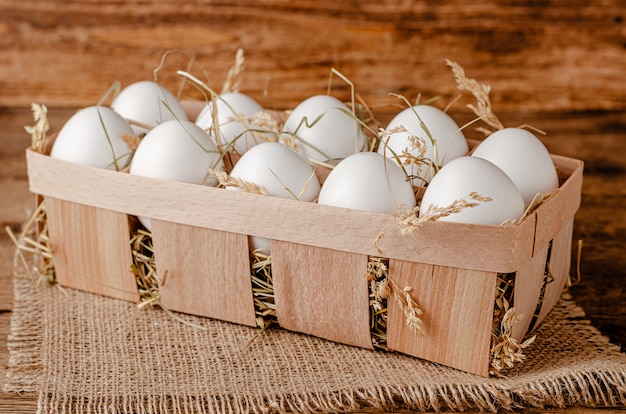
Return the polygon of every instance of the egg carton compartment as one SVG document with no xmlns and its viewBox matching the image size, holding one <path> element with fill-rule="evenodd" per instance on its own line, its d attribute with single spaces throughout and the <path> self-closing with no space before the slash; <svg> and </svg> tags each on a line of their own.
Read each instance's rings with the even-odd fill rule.
<svg viewBox="0 0 626 414">
<path fill-rule="evenodd" d="M 406 325 L 404 311 L 397 301 L 388 300 L 387 348 L 480 375 L 488 375 L 496 288 L 500 274 L 513 275 L 514 289 L 510 299 L 517 313 L 529 316 L 515 326 L 511 337 L 520 340 L 554 307 L 569 275 L 573 218 L 580 203 L 583 161 L 552 155 L 561 176 L 561 185 L 547 200 L 518 224 L 503 226 L 479 225 L 432 221 L 425 223 L 411 235 L 402 235 L 393 215 L 354 210 L 144 177 L 60 161 L 29 149 L 26 154 L 31 192 L 45 197 L 48 224 L 59 285 L 131 301 L 138 299 L 135 277 L 129 270 L 131 259 L 129 215 L 152 218 L 154 253 L 162 281 L 159 292 L 163 305 L 169 309 L 256 327 L 250 275 L 249 235 L 271 239 L 273 285 L 278 323 L 282 328 L 360 347 L 372 348 L 368 299 L 368 281 L 363 277 L 370 257 L 384 257 L 389 263 L 389 276 L 400 288 L 411 287 L 410 294 L 422 311 L 423 332 L 420 337 Z"/>
</svg>

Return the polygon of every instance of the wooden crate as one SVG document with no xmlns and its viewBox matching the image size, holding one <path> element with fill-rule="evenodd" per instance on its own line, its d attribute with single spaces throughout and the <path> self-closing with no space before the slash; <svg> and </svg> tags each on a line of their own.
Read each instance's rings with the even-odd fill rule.
<svg viewBox="0 0 626 414">
<path fill-rule="evenodd" d="M 248 235 L 271 238 L 273 280 L 278 322 L 284 328 L 356 346 L 372 348 L 369 326 L 368 285 L 363 276 L 370 255 L 389 258 L 389 276 L 400 286 L 412 286 L 411 295 L 423 309 L 424 337 L 418 338 L 405 324 L 403 313 L 394 300 L 388 300 L 388 348 L 483 376 L 488 375 L 490 343 L 497 275 L 503 273 L 516 273 L 513 303 L 518 314 L 525 314 L 524 322 L 516 325 L 512 336 L 519 340 L 527 333 L 532 315 L 538 313 L 539 323 L 557 301 L 569 274 L 573 220 L 580 203 L 583 162 L 553 155 L 563 183 L 546 202 L 517 225 L 493 226 L 428 221 L 413 235 L 401 235 L 392 215 L 353 210 L 137 176 L 63 162 L 27 149 L 27 160 L 30 190 L 46 197 L 55 259 L 60 284 L 128 300 L 135 300 L 134 277 L 129 271 L 130 262 L 128 215 L 151 217 L 158 273 L 168 275 L 160 291 L 162 301 L 169 309 L 255 326 L 248 254 Z M 546 265 L 554 279 L 542 290 Z"/>
</svg>

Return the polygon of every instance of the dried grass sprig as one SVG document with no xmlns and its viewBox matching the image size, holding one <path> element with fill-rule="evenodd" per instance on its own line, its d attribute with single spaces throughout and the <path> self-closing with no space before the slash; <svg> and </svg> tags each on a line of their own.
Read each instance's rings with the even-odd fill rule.
<svg viewBox="0 0 626 414">
<path fill-rule="evenodd" d="M 163 286 L 166 282 L 167 272 L 160 279 L 157 275 L 155 258 L 152 240 L 152 233 L 142 228 L 138 228 L 131 236 L 130 241 L 133 258 L 133 263 L 130 270 L 135 274 L 140 299 L 137 305 L 139 309 L 149 306 L 157 306 L 163 310 L 166 314 L 175 320 L 185 325 L 198 329 L 206 331 L 207 327 L 190 321 L 180 316 L 180 314 L 172 311 L 165 306 L 161 301 L 159 290 L 159 285 Z"/>
<path fill-rule="evenodd" d="M 388 273 L 388 261 L 379 257 L 370 257 L 368 261 L 367 268 L 364 278 L 368 280 L 370 319 L 370 331 L 373 346 L 378 349 L 386 350 L 387 336 L 387 318 L 388 314 L 387 307 L 387 302 L 388 298 L 391 294 L 391 288 L 389 284 Z"/>
<path fill-rule="evenodd" d="M 443 207 L 435 205 L 430 205 L 426 210 L 423 215 L 419 215 L 420 205 L 410 210 L 399 209 L 395 214 L 398 227 L 403 235 L 413 234 L 422 225 L 428 221 L 434 221 L 450 215 L 458 213 L 468 208 L 476 207 L 482 203 L 489 202 L 493 199 L 489 197 L 483 196 L 475 192 L 472 192 L 464 198 L 455 200 L 448 205 Z"/>
<path fill-rule="evenodd" d="M 380 247 L 380 243 L 384 237 L 384 231 L 380 231 L 374 240 L 373 242 L 373 246 L 378 253 L 378 254 L 382 254 L 383 252 L 381 248 Z"/>
<path fill-rule="evenodd" d="M 225 81 L 222 88 L 221 94 L 229 92 L 238 92 L 240 88 L 245 60 L 244 56 L 244 52 L 242 48 L 239 48 L 236 53 L 235 60 L 233 65 L 229 70 Z"/>
<path fill-rule="evenodd" d="M 423 312 L 416 301 L 412 298 L 410 294 L 414 289 L 410 286 L 405 286 L 404 288 L 400 289 L 392 279 L 389 279 L 393 295 L 403 312 L 405 317 L 405 325 L 411 329 L 415 333 L 417 337 L 424 337 L 422 314 Z"/>
<path fill-rule="evenodd" d="M 433 161 L 426 157 L 427 147 L 426 140 L 423 138 L 412 134 L 402 125 L 389 129 L 380 128 L 378 132 L 378 139 L 385 144 L 384 150 L 385 152 L 389 151 L 393 157 L 398 161 L 401 166 L 415 166 L 419 170 L 424 167 L 429 168 L 433 168 Z M 405 133 L 410 135 L 407 138 L 407 146 L 398 154 L 395 153 L 386 145 L 390 136 L 397 133 Z M 416 177 L 408 177 L 411 178 L 418 178 Z"/>
<path fill-rule="evenodd" d="M 527 217 L 528 216 L 533 212 L 548 199 L 550 198 L 551 194 L 552 193 L 541 195 L 543 194 L 537 193 L 525 209 L 522 215 L 519 220 L 520 221 Z"/>
<path fill-rule="evenodd" d="M 399 157 L 402 161 L 402 165 L 414 165 L 420 167 L 423 165 L 429 166 L 432 162 L 425 157 L 427 148 L 426 143 L 424 139 L 416 136 L 410 136 L 407 141 L 408 145 L 402 152 Z"/>
<path fill-rule="evenodd" d="M 481 128 L 479 130 L 489 136 L 493 132 L 504 128 L 503 124 L 494 113 L 491 106 L 490 96 L 491 86 L 478 83 L 476 80 L 466 77 L 464 69 L 456 62 L 446 59 L 447 65 L 451 67 L 454 76 L 459 90 L 467 90 L 477 99 L 477 105 L 468 104 L 467 107 L 471 109 L 476 115 L 492 128 L 492 130 Z"/>
<path fill-rule="evenodd" d="M 131 272 L 135 275 L 139 296 L 138 308 L 156 304 L 160 298 L 159 289 L 159 280 L 157 276 L 153 245 L 151 232 L 141 228 L 133 233 L 130 240 L 133 262 L 131 266 Z"/>
<path fill-rule="evenodd" d="M 516 273 L 502 273 L 497 275 L 496 295 L 494 307 L 492 333 L 490 355 L 490 374 L 496 376 L 501 376 L 504 369 L 513 367 L 515 363 L 523 362 L 526 357 L 523 351 L 534 342 L 535 336 L 532 337 L 520 343 L 511 336 L 514 325 L 521 322 L 525 316 L 520 314 L 516 314 L 514 308 L 510 306 L 514 297 L 514 289 Z"/>
<path fill-rule="evenodd" d="M 215 177 L 218 181 L 219 185 L 226 187 L 233 187 L 238 188 L 245 192 L 256 194 L 264 195 L 268 195 L 268 191 L 263 187 L 251 182 L 242 180 L 238 178 L 230 176 L 229 174 L 224 171 L 209 169 L 207 172 L 207 177 Z"/>
<path fill-rule="evenodd" d="M 271 256 L 266 255 L 259 251 L 251 251 L 251 274 L 252 288 L 257 326 L 262 329 L 267 329 L 273 324 L 277 322 L 273 283 L 271 271 Z"/>
<path fill-rule="evenodd" d="M 278 119 L 270 113 L 265 111 L 260 111 L 250 116 L 246 116 L 243 114 L 236 114 L 236 116 L 228 118 L 228 122 L 238 122 L 244 125 L 249 126 L 243 134 L 250 133 L 254 136 L 254 140 L 256 143 L 265 142 L 279 142 L 283 135 L 282 126 Z"/>
<path fill-rule="evenodd" d="M 17 248 L 17 253 L 29 276 L 36 286 L 43 282 L 51 284 L 56 284 L 56 276 L 53 257 L 53 247 L 49 237 L 46 217 L 45 200 L 42 200 L 22 229 L 19 235 L 16 235 L 9 226 L 4 227 L 7 233 Z M 24 253 L 32 254 L 36 260 L 33 268 L 29 265 Z M 35 280 L 35 274 L 40 276 Z"/>
<path fill-rule="evenodd" d="M 527 348 L 535 341 L 536 335 L 529 338 L 520 343 L 511 336 L 512 332 L 513 326 L 521 321 L 525 315 L 516 315 L 514 307 L 509 308 L 508 301 L 505 301 L 503 305 L 504 315 L 501 320 L 499 333 L 492 335 L 492 343 L 490 353 L 490 375 L 500 376 L 502 371 L 506 368 L 512 368 L 516 363 L 523 362 L 526 358 L 524 351 Z"/>
<path fill-rule="evenodd" d="M 514 290 L 515 277 L 516 273 L 498 273 L 496 280 L 496 294 L 495 298 L 493 320 L 492 333 L 496 336 L 500 335 L 501 322 L 508 307 L 508 304 L 512 303 Z"/>
<path fill-rule="evenodd" d="M 26 126 L 24 127 L 27 133 L 31 134 L 31 146 L 34 151 L 41 153 L 45 153 L 46 147 L 48 143 L 47 133 L 50 128 L 48 117 L 48 111 L 46 106 L 41 104 L 33 103 L 30 105 L 35 123 L 33 126 Z"/>
<path fill-rule="evenodd" d="M 389 277 L 388 270 L 388 259 L 371 256 L 368 261 L 366 273 L 363 275 L 369 282 L 370 328 L 372 343 L 375 348 L 386 349 L 387 335 L 388 300 L 391 296 L 397 303 L 402 310 L 405 317 L 405 325 L 411 329 L 418 338 L 424 335 L 422 318 L 423 312 L 416 301 L 411 297 L 412 287 L 408 286 L 400 288 L 394 280 Z"/>
<path fill-rule="evenodd" d="M 10 227 L 6 226 L 5 230 L 17 248 L 17 253 L 27 272 L 36 285 L 44 281 L 51 284 L 56 284 L 56 275 L 53 260 L 53 247 L 49 237 L 45 204 L 45 199 L 42 198 L 33 213 L 23 227 L 19 235 L 14 234 Z M 35 124 L 31 126 L 25 126 L 25 131 L 31 135 L 31 146 L 34 151 L 44 154 L 47 148 L 48 142 L 47 134 L 50 129 L 47 106 L 33 103 L 31 107 Z M 29 266 L 23 253 L 32 253 L 37 261 L 34 267 Z M 34 274 L 39 274 L 39 278 L 35 281 Z"/>
<path fill-rule="evenodd" d="M 123 134 L 121 137 L 122 139 L 127 145 L 129 149 L 130 150 L 134 152 L 138 147 L 141 141 L 141 138 L 137 136 L 129 134 Z"/>
</svg>

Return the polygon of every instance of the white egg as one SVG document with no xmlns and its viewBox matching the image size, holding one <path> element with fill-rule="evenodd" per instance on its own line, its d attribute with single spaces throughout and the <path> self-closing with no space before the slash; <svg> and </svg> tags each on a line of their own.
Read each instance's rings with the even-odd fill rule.
<svg viewBox="0 0 626 414">
<path fill-rule="evenodd" d="M 214 139 L 222 149 L 232 144 L 235 151 L 242 154 L 255 145 L 261 142 L 265 141 L 262 136 L 262 128 L 244 118 L 251 118 L 256 114 L 263 111 L 263 107 L 256 101 L 252 98 L 242 93 L 231 92 L 222 94 L 216 99 L 215 104 L 220 135 L 219 139 Z M 206 131 L 209 135 L 214 136 L 213 119 L 213 102 L 209 102 L 203 109 L 196 119 L 196 124 Z"/>
<path fill-rule="evenodd" d="M 179 101 L 170 91 L 156 82 L 148 81 L 140 81 L 129 85 L 122 90 L 114 99 L 111 105 L 113 109 L 129 121 L 136 135 L 140 135 L 144 134 L 151 128 L 166 121 L 176 119 L 183 121 L 189 120 Z M 133 120 L 149 127 L 148 129 L 138 125 L 133 125 Z"/>
<path fill-rule="evenodd" d="M 408 175 L 415 177 L 412 182 L 416 186 L 421 186 L 430 181 L 436 169 L 456 158 L 467 155 L 468 151 L 468 145 L 462 132 L 454 120 L 447 114 L 438 108 L 428 105 L 418 105 L 405 109 L 396 115 L 387 126 L 386 130 L 402 129 L 385 136 L 379 145 L 378 152 L 387 156 L 402 164 L 404 159 L 398 158 L 406 148 L 413 156 L 419 156 L 419 149 L 412 145 L 409 140 L 411 136 L 422 138 L 425 146 L 423 157 L 429 163 L 422 165 L 409 165 L 405 166 Z"/>
<path fill-rule="evenodd" d="M 318 200 L 319 204 L 391 214 L 397 212 L 399 208 L 411 209 L 415 207 L 416 201 L 413 189 L 404 172 L 398 165 L 380 154 L 371 152 L 360 152 L 352 155 L 344 159 L 331 171 L 323 185 Z"/>
<path fill-rule="evenodd" d="M 522 194 L 525 203 L 529 204 L 537 194 L 544 195 L 548 194 L 555 190 L 559 185 L 558 175 L 554 163 L 551 158 L 548 151 L 541 141 L 533 134 L 526 130 L 518 128 L 505 128 L 493 133 L 478 145 L 472 153 L 472 156 L 479 157 L 490 161 L 502 169 L 513 181 L 517 186 Z"/>
<path fill-rule="evenodd" d="M 51 150 L 50 157 L 83 165 L 87 165 L 102 168 L 119 170 L 124 168 L 128 162 L 131 151 L 126 142 L 122 139 L 123 135 L 134 135 L 130 125 L 118 114 L 108 107 L 98 106 L 92 106 L 80 110 L 71 117 L 63 126 L 57 135 Z"/>
<path fill-rule="evenodd" d="M 518 189 L 509 177 L 500 168 L 488 161 L 477 157 L 463 156 L 449 162 L 435 175 L 426 189 L 420 205 L 420 216 L 426 216 L 429 208 L 446 208 L 452 205 L 457 200 L 465 200 L 478 203 L 477 206 L 464 208 L 457 212 L 437 219 L 441 221 L 494 225 L 499 225 L 509 221 L 518 220 L 524 212 L 524 201 Z M 491 201 L 477 201 L 469 199 L 470 193 L 476 193 L 483 197 L 489 197 Z"/>
<path fill-rule="evenodd" d="M 253 147 L 244 154 L 235 165 L 230 176 L 244 181 L 253 183 L 266 189 L 270 196 L 292 199 L 308 202 L 314 201 L 318 196 L 320 189 L 320 184 L 311 166 L 297 153 L 283 144 L 275 142 L 264 142 Z M 258 237 L 250 237 L 251 249 L 260 251 L 265 254 L 270 254 L 269 240 Z"/>
<path fill-rule="evenodd" d="M 223 169 L 223 163 L 219 152 L 214 142 L 201 128 L 189 121 L 170 120 L 162 123 L 148 132 L 140 143 L 134 155 L 130 168 L 130 174 L 180 182 L 205 185 L 216 185 L 216 180 L 206 178 L 209 167 L 218 170 Z M 151 231 L 150 218 L 140 217 L 140 221 Z"/>
<path fill-rule="evenodd" d="M 364 149 L 365 139 L 361 126 L 358 121 L 350 115 L 350 109 L 343 103 L 334 97 L 326 95 L 317 95 L 308 98 L 297 105 L 287 118 L 284 125 L 284 131 L 296 137 L 296 141 L 299 151 L 304 158 L 322 162 L 341 159 Z"/>
</svg>

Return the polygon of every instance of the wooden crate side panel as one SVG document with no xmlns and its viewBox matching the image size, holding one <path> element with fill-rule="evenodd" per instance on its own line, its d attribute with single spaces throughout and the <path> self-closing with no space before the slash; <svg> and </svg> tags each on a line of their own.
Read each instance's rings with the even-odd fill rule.
<svg viewBox="0 0 626 414">
<path fill-rule="evenodd" d="M 349 252 L 357 254 L 380 256 L 380 252 L 374 245 L 377 240 L 383 256 L 410 261 L 481 270 L 504 272 L 515 271 L 532 257 L 535 224 L 533 215 L 515 226 L 492 226 L 442 222 L 426 222 L 413 234 L 403 235 L 399 232 L 396 220 L 392 215 L 341 208 L 240 192 L 137 176 L 64 162 L 27 150 L 27 157 L 30 188 L 32 192 L 129 214 L 190 225 Z M 107 183 L 94 191 L 93 182 Z M 206 205 L 212 205 L 212 215 L 206 215 Z"/>
<path fill-rule="evenodd" d="M 552 309 L 559 299 L 565 285 L 570 275 L 571 263 L 571 254 L 573 227 L 573 218 L 565 226 L 557 235 L 552 242 L 549 267 L 553 280 L 547 284 L 539 315 L 535 326 L 542 322 Z"/>
<path fill-rule="evenodd" d="M 537 218 L 537 223 L 535 239 L 535 251 L 541 249 L 553 239 L 557 236 L 557 235 L 573 218 L 580 205 L 584 166 L 582 161 L 572 159 L 564 157 L 552 156 L 562 176 L 567 177 L 567 181 L 547 200 L 536 210 L 534 214 Z"/>
<path fill-rule="evenodd" d="M 401 308 L 396 300 L 389 298 L 388 303 L 388 348 L 449 366 L 478 375 L 487 376 L 489 367 L 489 357 L 495 293 L 496 273 L 477 271 L 395 260 L 390 260 L 389 275 L 401 289 L 407 286 L 412 287 L 411 296 L 418 304 L 423 312 L 423 336 L 419 337 L 405 325 L 405 317 Z"/>
<path fill-rule="evenodd" d="M 157 273 L 163 282 L 159 289 L 162 304 L 168 309 L 227 321 L 250 326 L 256 326 L 251 280 L 251 275 L 247 236 L 158 220 L 152 220 L 153 243 Z"/>
<path fill-rule="evenodd" d="M 278 322 L 282 328 L 312 335 L 337 342 L 372 349 L 372 345 L 369 324 L 369 301 L 367 280 L 363 276 L 367 268 L 367 256 L 272 240 L 271 244 L 272 260 L 272 273 Z"/>
<path fill-rule="evenodd" d="M 60 285 L 128 301 L 138 301 L 138 293 L 135 278 L 130 269 L 132 258 L 129 240 L 129 227 L 127 215 L 120 213 L 56 199 L 46 196 L 47 221 L 52 244 L 57 281 Z"/>
<path fill-rule="evenodd" d="M 513 304 L 516 314 L 524 316 L 522 320 L 514 325 L 512 331 L 512 337 L 520 342 L 528 331 L 539 300 L 544 280 L 548 246 L 545 246 L 526 265 L 516 272 L 514 285 Z"/>
</svg>

